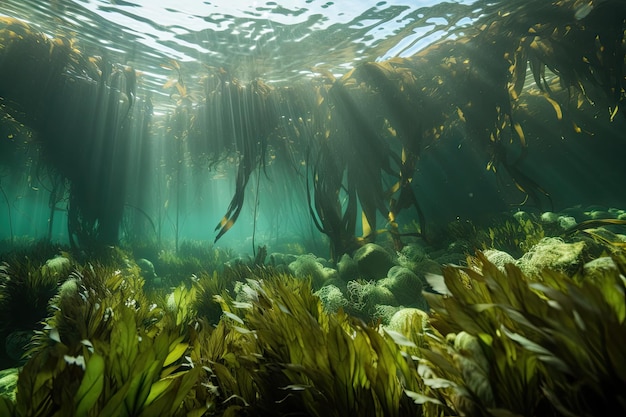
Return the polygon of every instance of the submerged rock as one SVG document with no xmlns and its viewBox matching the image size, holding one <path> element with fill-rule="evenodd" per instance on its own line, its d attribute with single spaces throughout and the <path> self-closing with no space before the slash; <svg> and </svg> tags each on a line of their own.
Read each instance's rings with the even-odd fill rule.
<svg viewBox="0 0 626 417">
<path fill-rule="evenodd" d="M 154 266 L 152 262 L 144 258 L 139 258 L 136 262 L 139 267 L 141 270 L 142 276 L 146 279 L 152 279 L 157 276 L 155 270 Z"/>
<path fill-rule="evenodd" d="M 542 223 L 546 224 L 550 224 L 558 222 L 559 216 L 557 213 L 551 212 L 546 212 L 542 213 L 540 218 Z"/>
<path fill-rule="evenodd" d="M 141 270 L 141 275 L 144 279 L 149 287 L 157 287 L 163 285 L 163 279 L 156 274 L 155 268 L 152 262 L 145 258 L 141 258 L 136 261 L 136 263 Z"/>
<path fill-rule="evenodd" d="M 283 265 L 287 266 L 291 263 L 297 260 L 297 256 L 292 254 L 275 252 L 269 255 L 270 265 L 274 266 L 278 266 Z"/>
<path fill-rule="evenodd" d="M 513 217 L 519 222 L 525 222 L 532 219 L 531 215 L 529 213 L 520 210 L 513 213 Z"/>
<path fill-rule="evenodd" d="M 373 281 L 354 280 L 347 283 L 346 295 L 348 299 L 350 311 L 362 317 L 371 318 L 375 312 L 377 305 L 397 305 L 397 301 L 391 291 L 387 288 L 378 285 Z"/>
<path fill-rule="evenodd" d="M 394 266 L 389 270 L 386 278 L 379 280 L 377 284 L 390 290 L 396 299 L 401 305 L 410 306 L 421 303 L 423 298 L 422 293 L 423 286 L 422 282 L 418 276 L 406 267 L 398 266 Z"/>
<path fill-rule="evenodd" d="M 388 271 L 394 264 L 393 258 L 382 246 L 372 243 L 368 243 L 357 250 L 354 255 L 354 260 L 357 263 L 360 276 L 365 279 L 379 279 L 385 277 Z"/>
<path fill-rule="evenodd" d="M 359 270 L 357 262 L 352 259 L 347 253 L 342 256 L 337 264 L 337 270 L 340 278 L 346 282 L 352 280 L 357 279 L 359 275 Z"/>
<path fill-rule="evenodd" d="M 69 259 L 65 257 L 61 256 L 57 256 L 47 260 L 44 266 L 42 266 L 42 274 L 59 279 L 66 276 L 70 271 L 71 267 L 71 263 Z"/>
<path fill-rule="evenodd" d="M 570 228 L 575 226 L 577 223 L 575 218 L 571 216 L 559 216 L 558 221 L 559 226 L 562 230 L 566 230 Z"/>
<path fill-rule="evenodd" d="M 506 252 L 494 249 L 488 249 L 483 252 L 488 261 L 492 263 L 497 266 L 499 270 L 504 271 L 504 266 L 507 264 L 515 264 L 516 260 L 513 256 Z"/>
<path fill-rule="evenodd" d="M 423 246 L 415 243 L 409 243 L 402 248 L 398 253 L 398 262 L 403 266 L 407 266 L 410 270 L 416 263 L 420 262 L 426 258 L 426 252 Z"/>
<path fill-rule="evenodd" d="M 477 337 L 463 331 L 454 336 L 454 350 L 459 353 L 455 357 L 464 379 L 464 381 L 471 390 L 489 401 L 493 401 L 493 394 L 491 382 L 489 375 L 490 367 L 489 359 L 485 355 L 480 343 Z"/>
<path fill-rule="evenodd" d="M 323 265 L 319 258 L 311 254 L 297 256 L 297 259 L 289 264 L 289 270 L 297 277 L 304 278 L 311 277 L 313 288 L 321 288 L 327 280 L 338 278 L 338 274 L 337 271 L 329 267 Z"/>
<path fill-rule="evenodd" d="M 618 267 L 612 258 L 604 256 L 593 260 L 584 264 L 583 269 L 583 275 L 585 279 L 596 280 L 601 280 L 605 274 L 610 273 L 619 273 Z"/>
<path fill-rule="evenodd" d="M 617 216 L 612 213 L 608 211 L 602 210 L 593 210 L 587 213 L 586 214 L 592 219 L 603 219 L 616 218 Z"/>
<path fill-rule="evenodd" d="M 371 319 L 375 322 L 380 322 L 383 326 L 387 326 L 390 322 L 392 318 L 398 311 L 402 309 L 402 307 L 396 306 L 379 304 L 375 306 L 375 310 Z"/>
<path fill-rule="evenodd" d="M 395 313 L 391 318 L 386 328 L 403 334 L 408 336 L 409 332 L 420 332 L 428 327 L 429 317 L 426 312 L 416 308 L 402 308 Z"/>
</svg>

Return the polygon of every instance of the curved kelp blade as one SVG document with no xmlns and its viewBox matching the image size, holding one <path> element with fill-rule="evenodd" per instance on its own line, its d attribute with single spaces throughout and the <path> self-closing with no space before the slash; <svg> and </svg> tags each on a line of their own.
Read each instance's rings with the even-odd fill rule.
<svg viewBox="0 0 626 417">
<path fill-rule="evenodd" d="M 603 226 L 612 226 L 619 225 L 626 226 L 626 220 L 618 219 L 590 219 L 577 224 L 567 229 L 563 232 L 563 236 L 567 236 L 572 234 L 577 231 L 581 231 L 587 229 Z"/>
<path fill-rule="evenodd" d="M 228 208 L 227 212 L 215 228 L 215 231 L 220 230 L 214 241 L 217 242 L 234 224 L 239 216 L 242 209 L 245 195 L 245 188 L 249 179 L 250 172 L 247 172 L 246 165 L 243 164 L 239 167 L 236 184 L 236 190 Z"/>
<path fill-rule="evenodd" d="M 76 412 L 76 417 L 81 417 L 86 416 L 96 403 L 103 389 L 104 383 L 104 378 L 105 362 L 103 357 L 97 354 L 90 357 L 86 365 L 86 370 L 78 390 L 75 396 Z"/>
</svg>

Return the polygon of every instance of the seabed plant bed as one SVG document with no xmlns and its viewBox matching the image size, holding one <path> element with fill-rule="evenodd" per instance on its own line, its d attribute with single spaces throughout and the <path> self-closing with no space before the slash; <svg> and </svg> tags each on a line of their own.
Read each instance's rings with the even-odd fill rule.
<svg viewBox="0 0 626 417">
<path fill-rule="evenodd" d="M 1 416 L 349 416 L 593 416 L 626 411 L 625 298 L 626 256 L 618 211 L 612 217 L 571 223 L 565 214 L 518 214 L 487 228 L 467 223 L 449 225 L 440 250 L 415 241 L 394 255 L 386 251 L 385 242 L 344 257 L 334 267 L 321 265 L 319 257 L 270 254 L 267 258 L 224 265 L 214 249 L 213 263 L 198 263 L 198 270 L 175 285 L 149 285 L 147 272 L 124 249 L 112 248 L 107 256 L 79 261 L 66 251 L 46 260 L 54 246 L 38 243 L 28 255 L 6 256 L 1 271 L 0 307 L 3 319 L 1 333 L 5 347 L 17 331 L 30 331 L 23 362 L 15 369 L 2 372 Z M 438 263 L 471 246 L 478 249 L 456 265 Z M 509 245 L 518 250 L 517 259 L 503 250 Z"/>
</svg>

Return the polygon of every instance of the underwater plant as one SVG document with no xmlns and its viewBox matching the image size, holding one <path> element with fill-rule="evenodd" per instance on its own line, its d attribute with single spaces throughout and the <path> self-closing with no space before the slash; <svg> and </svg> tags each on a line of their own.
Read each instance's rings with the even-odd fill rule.
<svg viewBox="0 0 626 417">
<path fill-rule="evenodd" d="M 175 315 L 149 302 L 142 293 L 142 279 L 103 267 L 90 265 L 72 274 L 72 278 L 62 286 L 52 304 L 55 312 L 46 322 L 46 327 L 34 340 L 29 359 L 19 375 L 14 416 L 41 416 L 62 415 L 85 416 L 124 416 L 181 415 L 181 406 L 203 369 L 185 365 L 183 356 L 188 348 L 184 333 L 186 323 L 177 322 Z"/>
<path fill-rule="evenodd" d="M 203 272 L 194 277 L 192 286 L 195 288 L 195 300 L 192 304 L 192 309 L 197 315 L 197 317 L 205 319 L 209 323 L 215 325 L 219 322 L 222 316 L 222 305 L 219 300 L 225 301 L 231 298 L 226 294 L 234 290 L 235 283 L 227 278 L 227 274 L 219 274 L 216 270 L 213 273 Z"/>
<path fill-rule="evenodd" d="M 68 229 L 72 246 L 90 250 L 117 243 L 124 206 L 124 193 L 128 172 L 126 161 L 132 143 L 129 139 L 131 112 L 135 97 L 136 77 L 134 69 L 111 64 L 106 57 L 89 57 L 81 51 L 75 39 L 61 36 L 50 38 L 27 24 L 16 19 L 4 17 L 0 19 L 0 94 L 7 104 L 4 110 L 37 132 L 37 141 L 45 151 L 41 162 L 51 167 L 69 182 Z M 98 161 L 99 166 L 94 168 L 94 161 Z"/>
<path fill-rule="evenodd" d="M 19 377 L 16 401 L 0 398 L 0 414 L 23 416 L 75 416 L 329 415 L 392 416 L 417 415 L 600 415 L 625 409 L 624 339 L 626 262 L 622 243 L 584 225 L 563 232 L 568 236 L 580 231 L 610 249 L 614 268 L 575 277 L 543 268 L 531 277 L 511 264 L 498 268 L 479 253 L 466 267 L 445 267 L 442 277 L 429 280 L 437 294 L 426 293 L 432 310 L 431 323 L 416 313 L 399 334 L 363 321 L 379 312 L 369 296 L 383 287 L 351 279 L 349 298 L 364 317 L 352 317 L 344 311 L 326 312 L 307 281 L 262 266 L 266 253 L 261 249 L 253 264 L 224 269 L 222 254 L 176 244 L 177 253 L 164 252 L 157 270 L 178 286 L 160 300 L 147 294 L 138 267 L 114 248 L 112 261 L 80 267 L 69 277 L 42 272 L 23 274 L 9 267 L 0 270 L 2 319 L 34 304 L 38 316 L 50 315 L 33 341 L 30 356 Z M 277 89 L 256 79 L 246 84 L 224 70 L 211 70 L 198 103 L 175 65 L 178 78 L 166 84 L 175 89 L 176 110 L 166 123 L 173 152 L 169 164 L 180 169 L 184 140 L 205 154 L 209 165 L 228 159 L 237 166 L 235 191 L 225 215 L 216 228 L 217 240 L 233 226 L 241 213 L 249 181 L 256 171 L 257 185 L 273 157 L 305 176 L 309 212 L 319 230 L 329 237 L 333 262 L 387 233 L 398 251 L 404 244 L 398 223 L 400 210 L 416 209 L 418 220 L 411 236 L 423 234 L 425 226 L 413 179 L 422 153 L 460 128 L 483 149 L 487 170 L 507 173 L 518 190 L 539 206 L 552 198 L 523 168 L 527 145 L 524 120 L 525 88 L 535 88 L 554 111 L 554 120 L 574 133 L 582 133 L 573 116 L 578 107 L 594 104 L 611 120 L 624 111 L 624 28 L 626 5 L 618 0 L 544 2 L 515 0 L 491 6 L 461 38 L 441 40 L 411 57 L 361 64 L 340 78 L 324 72 L 309 85 Z M 128 158 L 129 124 L 134 120 L 134 71 L 84 56 L 72 39 L 49 38 L 12 19 L 0 18 L 0 95 L 16 107 L 33 108 L 50 160 L 70 183 L 68 226 L 74 248 L 89 251 L 117 241 L 125 196 L 127 168 L 111 169 Z M 512 221 L 478 236 L 484 246 L 524 250 L 545 232 L 537 223 Z M 419 287 L 413 273 L 393 285 Z M 460 224 L 458 232 L 477 233 L 472 224 Z M 180 170 L 168 177 L 182 186 Z M 536 85 L 527 87 L 528 67 Z M 102 172 L 91 163 L 102 160 Z M 32 329 L 34 317 L 23 317 Z M 173 220 L 178 237 L 180 219 Z M 199 281 L 186 284 L 195 273 Z"/>
<path fill-rule="evenodd" d="M 218 247 L 208 242 L 194 241 L 183 240 L 180 244 L 178 252 L 166 249 L 162 249 L 157 255 L 157 258 L 153 260 L 155 269 L 158 275 L 162 277 L 170 284 L 175 285 L 184 281 L 188 281 L 192 276 L 204 273 L 222 272 L 226 263 L 232 259 L 234 255 L 231 250 Z"/>
<path fill-rule="evenodd" d="M 9 416 L 170 416 L 237 415 L 274 416 L 302 415 L 419 416 L 461 415 L 484 416 L 521 415 L 595 415 L 625 409 L 622 343 L 626 313 L 626 290 L 622 277 L 626 272 L 626 254 L 614 251 L 611 266 L 573 277 L 548 269 L 529 277 L 511 263 L 500 269 L 479 252 L 464 267 L 444 266 L 443 276 L 429 276 L 432 292 L 424 292 L 431 309 L 430 315 L 417 309 L 401 309 L 392 317 L 388 327 L 368 323 L 341 310 L 326 312 L 320 298 L 312 292 L 310 281 L 258 265 L 242 266 L 223 272 L 204 273 L 190 285 L 181 283 L 164 297 L 147 294 L 138 268 L 99 264 L 76 266 L 49 302 L 49 316 L 33 338 L 24 367 L 20 370 L 15 400 L 0 397 L 0 411 Z"/>
<path fill-rule="evenodd" d="M 184 164 L 214 168 L 225 162 L 236 170 L 235 189 L 225 214 L 215 227 L 216 241 L 233 226 L 241 214 L 251 176 L 257 175 L 252 237 L 254 241 L 261 176 L 269 176 L 268 167 L 281 166 L 300 177 L 301 193 L 278 191 L 284 199 L 302 198 L 317 229 L 329 239 L 330 257 L 333 261 L 388 232 L 397 251 L 404 245 L 399 213 L 414 209 L 417 226 L 410 236 L 426 236 L 426 223 L 414 181 L 421 156 L 436 144 L 463 133 L 483 157 L 487 170 L 506 175 L 523 197 L 539 207 L 552 203 L 550 193 L 539 184 L 524 164 L 529 144 L 526 136 L 539 101 L 553 109 L 553 121 L 567 134 L 592 134 L 577 124 L 577 110 L 593 106 L 607 110 L 604 119 L 610 123 L 624 109 L 624 5 L 618 0 L 607 0 L 599 3 L 570 0 L 551 2 L 517 0 L 487 6 L 472 25 L 463 28 L 462 35 L 443 38 L 411 56 L 359 64 L 339 78 L 323 68 L 313 68 L 310 82 L 278 87 L 254 78 L 244 83 L 235 76 L 236 70 L 211 67 L 201 76 L 201 90 L 194 86 L 186 76 L 183 66 L 175 60 L 163 66 L 173 71 L 165 85 L 175 106 L 163 122 L 166 171 L 161 180 L 174 195 L 176 215 L 172 220 L 178 244 Z M 127 166 L 133 148 L 149 155 L 148 149 L 131 139 L 131 125 L 140 126 L 144 137 L 152 119 L 150 98 L 136 99 L 137 75 L 132 68 L 110 62 L 107 57 L 89 57 L 72 36 L 50 38 L 14 18 L 0 19 L 0 95 L 7 101 L 2 110 L 14 117 L 22 115 L 44 149 L 44 162 L 53 166 L 69 184 L 68 225 L 72 245 L 82 249 L 117 243 L 127 197 L 131 175 L 140 178 L 146 173 L 145 159 L 132 169 Z M 169 199 L 158 200 L 157 241 Z M 62 193 L 56 187 L 52 201 Z"/>
<path fill-rule="evenodd" d="M 552 205 L 550 194 L 527 173 L 523 165 L 528 145 L 523 127 L 524 115 L 530 114 L 525 88 L 534 91 L 554 109 L 555 121 L 570 133 L 583 133 L 574 120 L 572 101 L 598 103 L 608 108 L 611 121 L 621 110 L 623 79 L 623 29 L 624 5 L 611 1 L 589 7 L 572 0 L 539 7 L 535 2 L 512 1 L 503 6 L 507 11 L 492 8 L 458 39 L 444 39 L 429 46 L 414 56 L 360 64 L 340 78 L 323 69 L 313 69 L 319 76 L 309 84 L 280 89 L 268 86 L 255 79 L 245 86 L 221 68 L 206 78 L 205 97 L 191 131 L 220 133 L 212 161 L 236 150 L 238 169 L 235 193 L 226 215 L 218 225 L 218 238 L 232 226 L 240 213 L 248 180 L 255 168 L 265 167 L 267 154 L 277 148 L 288 165 L 304 159 L 309 211 L 317 228 L 330 239 L 331 260 L 337 261 L 343 253 L 350 253 L 382 232 L 389 232 L 398 251 L 403 244 L 397 218 L 400 211 L 415 208 L 420 228 L 411 235 L 423 235 L 426 224 L 412 181 L 420 155 L 439 140 L 448 140 L 449 134 L 462 130 L 485 155 L 487 171 L 506 173 L 519 191 L 536 206 Z M 304 152 L 290 156 L 297 148 L 284 145 L 286 140 L 298 145 Z M 537 86 L 527 85 L 526 74 L 529 68 Z M 384 228 L 377 228 L 380 218 L 385 220 Z M 608 28 L 599 22 L 610 21 Z M 280 117 L 290 122 L 281 125 Z"/>
<path fill-rule="evenodd" d="M 463 254 L 473 253 L 476 249 L 484 251 L 493 249 L 504 252 L 516 259 L 522 256 L 545 237 L 554 235 L 558 236 L 561 230 L 556 226 L 544 225 L 538 217 L 531 213 L 515 214 L 501 213 L 481 222 L 477 221 L 457 219 L 447 224 L 445 228 L 437 237 L 438 241 L 431 242 L 440 246 L 455 244 L 463 246 Z"/>
<path fill-rule="evenodd" d="M 412 376 L 410 366 L 392 338 L 343 313 L 329 314 L 325 312 L 319 299 L 313 295 L 307 281 L 276 275 L 260 281 L 248 280 L 248 298 L 246 302 L 233 303 L 228 319 L 235 326 L 233 330 L 252 340 L 259 355 L 247 354 L 238 361 L 247 372 L 257 390 L 252 396 L 243 396 L 245 392 L 239 392 L 253 415 L 289 415 L 296 414 L 316 416 L 329 415 L 391 416 L 408 415 L 419 415 L 419 407 L 408 396 L 404 389 L 418 390 L 418 384 Z"/>
<path fill-rule="evenodd" d="M 59 285 L 66 280 L 71 268 L 71 261 L 66 252 L 64 256 L 53 257 L 59 252 L 59 247 L 48 242 L 40 241 L 27 250 L 17 251 L 3 256 L 4 260 L 0 266 L 0 341 L 3 353 L 0 357 L 0 365 L 5 366 L 22 362 L 23 349 L 35 330 L 41 328 L 40 322 L 48 316 L 48 302 L 55 295 Z M 16 338 L 13 343 L 7 343 L 7 340 Z M 9 348 L 12 352 L 4 351 Z M 25 337 L 25 340 L 18 340 Z"/>
<path fill-rule="evenodd" d="M 425 294 L 434 313 L 431 323 L 452 344 L 446 347 L 440 339 L 441 346 L 432 353 L 422 352 L 432 373 L 449 382 L 441 385 L 453 388 L 447 395 L 461 414 L 471 415 L 602 415 L 626 409 L 623 391 L 626 381 L 623 371 L 624 354 L 621 350 L 625 333 L 626 291 L 621 275 L 626 267 L 624 254 L 612 257 L 618 268 L 605 270 L 601 279 L 578 281 L 562 273 L 546 270 L 536 279 L 526 276 L 514 264 L 508 264 L 502 272 L 479 252 L 469 267 L 444 267 L 443 277 L 431 277 L 429 281 L 438 294 Z"/>
</svg>

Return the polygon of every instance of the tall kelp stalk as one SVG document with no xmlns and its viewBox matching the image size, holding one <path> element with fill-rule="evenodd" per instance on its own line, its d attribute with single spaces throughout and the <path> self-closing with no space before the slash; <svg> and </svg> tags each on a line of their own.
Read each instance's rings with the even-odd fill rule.
<svg viewBox="0 0 626 417">
<path fill-rule="evenodd" d="M 7 213 L 8 213 L 7 217 L 8 227 L 10 234 L 10 240 L 12 244 L 14 240 L 13 223 L 11 212 L 11 204 L 7 195 L 3 187 L 2 186 L 2 181 L 0 177 L 0 194 L 2 194 L 5 203 L 7 208 Z"/>
<path fill-rule="evenodd" d="M 396 216 L 400 210 L 414 206 L 424 228 L 423 216 L 411 185 L 420 154 L 452 129 L 463 129 L 471 140 L 485 152 L 487 169 L 496 172 L 500 167 L 509 175 L 518 189 L 540 207 L 546 201 L 551 204 L 550 194 L 520 168 L 527 146 L 519 108 L 524 105 L 523 97 L 528 65 L 545 99 L 554 107 L 556 123 L 562 122 L 564 109 L 571 110 L 572 95 L 577 101 L 577 108 L 586 100 L 604 106 L 612 121 L 624 97 L 624 5 L 606 1 L 597 7 L 579 2 L 560 2 L 539 7 L 531 2 L 516 2 L 481 19 L 460 39 L 439 42 L 409 58 L 396 58 L 383 62 L 362 64 L 338 80 L 319 97 L 318 104 L 327 108 L 327 116 L 322 124 L 318 157 L 313 162 L 314 211 L 322 224 L 320 229 L 331 237 L 332 252 L 349 251 L 353 244 L 358 202 L 362 210 L 364 242 L 375 229 L 377 212 L 386 217 L 392 234 Z M 572 116 L 568 115 L 569 132 L 581 133 Z M 386 188 L 381 186 L 385 176 L 398 178 L 398 182 Z M 549 84 L 546 80 L 546 66 L 552 71 Z M 347 202 L 342 206 L 340 196 L 343 191 Z"/>
<path fill-rule="evenodd" d="M 132 139 L 129 145 L 129 153 L 127 179 L 127 187 L 129 191 L 125 197 L 125 211 L 122 222 L 121 233 L 123 243 L 134 247 L 145 246 L 155 244 L 160 247 L 161 243 L 158 232 L 152 212 L 144 210 L 147 201 L 152 197 L 154 190 L 146 183 L 146 179 L 154 168 L 153 111 L 153 106 L 150 94 L 146 94 L 135 98 L 133 107 L 129 116 L 132 120 Z"/>
<path fill-rule="evenodd" d="M 99 83 L 79 83 L 71 82 L 66 85 L 62 94 L 57 97 L 68 104 L 64 107 L 59 104 L 56 108 L 62 110 L 53 117 L 43 129 L 50 134 L 51 141 L 55 147 L 46 153 L 54 162 L 68 170 L 63 173 L 70 180 L 70 195 L 68 221 L 71 243 L 76 238 L 81 247 L 93 248 L 103 244 L 116 244 L 124 207 L 124 196 L 126 192 L 130 125 L 127 119 L 132 104 L 130 95 L 124 103 L 120 89 L 125 87 L 119 72 L 111 75 L 114 82 L 110 87 L 103 77 Z M 78 152 L 79 158 L 72 157 L 73 152 Z M 67 123 L 57 123 L 64 118 Z"/>
<path fill-rule="evenodd" d="M 123 210 L 130 142 L 131 111 L 135 95 L 135 71 L 131 68 L 111 64 L 106 58 L 89 58 L 78 49 L 75 40 L 61 37 L 50 38 L 31 29 L 28 25 L 9 18 L 2 18 L 0 33 L 0 94 L 10 106 L 17 117 L 22 116 L 24 122 L 38 132 L 47 164 L 53 166 L 70 184 L 68 211 L 68 230 L 72 245 L 92 249 L 117 242 Z"/>
<path fill-rule="evenodd" d="M 167 122 L 168 129 L 167 134 L 167 139 L 164 145 L 166 148 L 163 154 L 164 159 L 163 163 L 167 171 L 167 188 L 173 201 L 175 209 L 174 219 L 170 219 L 173 225 L 175 238 L 175 247 L 177 252 L 179 248 L 179 244 L 181 221 L 182 202 L 185 195 L 185 188 L 187 181 L 184 170 L 187 157 L 186 152 L 186 144 L 188 140 L 190 120 L 192 116 L 190 105 L 179 105 L 171 115 L 169 115 Z"/>
<path fill-rule="evenodd" d="M 412 93 L 413 86 L 406 82 L 414 79 L 409 68 L 404 68 L 395 73 L 394 68 L 388 65 L 370 63 L 358 67 L 330 85 L 318 89 L 318 116 L 312 120 L 321 124 L 316 130 L 323 133 L 316 135 L 312 155 L 308 161 L 312 171 L 311 175 L 313 194 L 312 213 L 320 230 L 330 237 L 331 245 L 331 258 L 336 259 L 344 253 L 353 251 L 360 245 L 374 240 L 377 233 L 377 215 L 387 219 L 397 247 L 401 248 L 394 217 L 403 208 L 415 206 L 421 219 L 421 211 L 410 185 L 420 145 L 420 124 L 412 124 L 406 101 L 417 99 Z M 360 215 L 363 238 L 356 238 L 357 224 Z M 397 107 L 388 105 L 385 100 L 397 101 Z"/>
<path fill-rule="evenodd" d="M 222 136 L 222 143 L 237 153 L 239 159 L 235 194 L 231 201 L 226 214 L 216 227 L 217 234 L 216 240 L 230 229 L 239 216 L 243 205 L 245 189 L 251 174 L 256 168 L 265 166 L 267 149 L 267 138 L 278 122 L 278 117 L 274 100 L 273 89 L 261 81 L 256 80 L 244 86 L 236 79 L 221 72 L 217 85 L 212 89 L 209 82 L 205 83 L 207 96 L 204 118 L 206 128 L 202 130 L 209 134 L 214 131 L 211 127 L 219 125 Z"/>
</svg>

